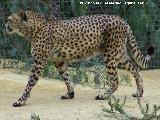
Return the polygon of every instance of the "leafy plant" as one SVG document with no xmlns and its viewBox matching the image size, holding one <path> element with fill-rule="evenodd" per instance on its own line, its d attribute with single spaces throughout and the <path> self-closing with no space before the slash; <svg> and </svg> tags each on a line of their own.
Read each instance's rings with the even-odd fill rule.
<svg viewBox="0 0 160 120">
<path fill-rule="evenodd" d="M 140 99 L 141 98 L 137 98 L 137 102 L 139 106 L 140 111 L 142 115 L 142 117 L 140 118 L 131 116 L 125 109 L 126 97 L 125 97 L 121 103 L 120 99 L 116 98 L 113 95 L 109 100 L 108 102 L 109 108 L 103 107 L 102 109 L 103 111 L 108 113 L 109 114 L 113 115 L 117 120 L 159 120 L 160 118 L 160 114 L 157 113 L 160 112 L 160 106 L 159 106 L 155 104 L 151 107 L 150 104 L 145 104 L 145 106 L 142 105 Z M 121 114 L 121 118 L 120 116 Z"/>
<path fill-rule="evenodd" d="M 141 113 L 143 116 L 140 120 L 160 120 L 160 114 L 157 113 L 160 112 L 160 106 L 159 106 L 155 104 L 154 103 L 151 108 L 151 105 L 147 103 L 147 104 L 144 105 L 146 106 L 142 106 L 142 105 L 139 99 L 137 99 L 137 102 L 139 106 Z"/>
<path fill-rule="evenodd" d="M 37 116 L 34 112 L 34 114 L 32 114 L 30 120 L 40 120 L 40 118 L 38 114 Z"/>
<path fill-rule="evenodd" d="M 120 113 L 118 114 L 123 115 L 121 116 L 126 118 L 124 119 L 129 119 L 133 118 L 129 116 L 127 112 L 126 112 L 124 108 L 126 100 L 126 95 L 122 102 L 119 100 L 121 99 L 115 98 L 113 95 L 109 100 L 108 102 L 109 108 L 105 108 L 103 107 L 102 111 L 103 109 L 103 111 L 113 115 L 117 120 L 122 120 L 122 118 L 119 118 L 117 114 Z"/>
</svg>

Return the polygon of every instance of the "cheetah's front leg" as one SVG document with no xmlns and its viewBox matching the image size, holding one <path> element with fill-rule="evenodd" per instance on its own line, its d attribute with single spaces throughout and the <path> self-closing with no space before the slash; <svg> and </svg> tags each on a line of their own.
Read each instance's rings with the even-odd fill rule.
<svg viewBox="0 0 160 120">
<path fill-rule="evenodd" d="M 46 59 L 44 55 L 44 58 L 43 55 L 37 54 L 35 58 L 34 59 L 35 64 L 34 62 L 34 68 L 32 70 L 31 74 L 29 78 L 29 80 L 23 93 L 21 97 L 14 103 L 13 104 L 14 107 L 19 107 L 25 104 L 25 102 L 30 95 L 31 90 L 33 87 L 37 82 L 39 78 L 38 77 L 42 72 L 43 69 L 46 64 L 47 58 Z"/>
<path fill-rule="evenodd" d="M 65 83 L 67 87 L 68 92 L 67 93 L 67 94 L 61 96 L 61 99 L 73 99 L 74 97 L 74 88 L 73 84 L 69 78 L 69 75 L 67 69 L 67 64 L 66 64 L 63 62 L 58 62 L 60 63 L 56 63 L 55 65 L 61 76 Z"/>
</svg>

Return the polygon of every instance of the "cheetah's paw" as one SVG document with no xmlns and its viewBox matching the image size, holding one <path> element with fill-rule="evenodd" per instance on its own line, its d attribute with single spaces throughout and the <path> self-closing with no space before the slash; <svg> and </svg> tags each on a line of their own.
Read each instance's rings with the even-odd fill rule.
<svg viewBox="0 0 160 120">
<path fill-rule="evenodd" d="M 61 99 L 73 99 L 74 97 L 74 92 L 70 92 L 72 93 L 68 93 L 66 94 L 61 96 Z"/>
</svg>

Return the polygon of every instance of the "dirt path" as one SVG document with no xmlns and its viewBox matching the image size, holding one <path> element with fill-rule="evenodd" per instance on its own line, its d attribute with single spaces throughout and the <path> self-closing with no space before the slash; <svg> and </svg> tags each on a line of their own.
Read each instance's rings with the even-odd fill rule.
<svg viewBox="0 0 160 120">
<path fill-rule="evenodd" d="M 71 100 L 61 100 L 60 97 L 66 90 L 64 83 L 54 80 L 48 80 L 42 77 L 39 82 L 33 90 L 30 98 L 26 104 L 26 106 L 17 108 L 12 107 L 12 102 L 18 98 L 24 88 L 28 78 L 28 75 L 21 75 L 11 72 L 3 70 L 0 70 L 0 120 L 30 120 L 30 116 L 34 113 L 40 116 L 41 120 L 109 120 L 113 119 L 111 116 L 107 118 L 103 115 L 106 114 L 102 112 L 102 106 L 107 106 L 107 101 L 98 101 L 94 100 L 98 90 L 93 90 L 92 88 L 84 87 L 77 85 L 75 90 L 76 94 L 75 99 Z M 160 70 L 154 70 L 152 71 L 144 71 L 142 75 L 144 79 L 144 86 L 145 90 L 143 99 L 141 100 L 145 103 L 156 104 L 160 104 Z M 135 99 L 131 97 L 131 93 L 135 92 L 135 85 L 132 79 L 132 87 L 120 85 L 119 89 L 114 95 L 119 98 L 123 98 L 127 94 L 127 101 L 126 105 L 128 110 L 134 115 L 139 115 L 138 110 L 137 104 Z"/>
</svg>

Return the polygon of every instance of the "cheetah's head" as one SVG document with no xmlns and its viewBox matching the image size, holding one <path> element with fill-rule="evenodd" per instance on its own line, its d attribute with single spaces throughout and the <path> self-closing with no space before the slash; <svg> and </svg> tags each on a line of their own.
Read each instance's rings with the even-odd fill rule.
<svg viewBox="0 0 160 120">
<path fill-rule="evenodd" d="M 27 14 L 24 12 L 20 11 L 20 12 L 12 14 L 9 16 L 7 22 L 5 26 L 6 30 L 7 33 L 10 34 L 16 33 L 21 36 L 24 37 L 28 34 L 30 28 L 30 24 L 28 22 Z"/>
</svg>

